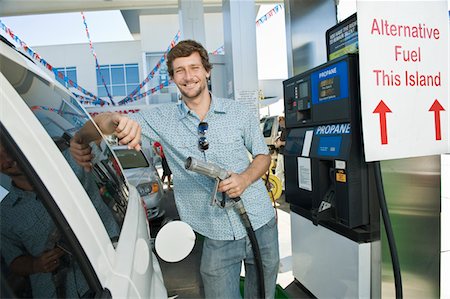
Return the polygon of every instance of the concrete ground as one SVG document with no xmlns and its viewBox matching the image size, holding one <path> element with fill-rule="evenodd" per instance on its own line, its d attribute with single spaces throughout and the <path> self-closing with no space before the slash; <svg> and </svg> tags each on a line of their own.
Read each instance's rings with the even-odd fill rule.
<svg viewBox="0 0 450 299">
<path fill-rule="evenodd" d="M 159 259 L 166 287 L 170 296 L 180 298 L 204 298 L 202 282 L 199 271 L 200 261 L 202 246 L 202 242 L 198 237 L 191 253 L 182 261 L 175 263 L 169 263 Z M 277 209 L 280 251 L 280 267 L 277 282 L 280 287 L 284 289 L 289 298 L 315 298 L 301 289 L 301 285 L 294 279 L 292 272 L 292 258 L 291 245 L 289 205 L 284 200 L 283 195 L 278 201 Z M 173 192 L 165 189 L 165 197 L 163 198 L 162 207 L 166 212 L 165 217 L 172 219 L 179 219 L 174 202 Z M 155 236 L 161 226 L 161 220 L 150 223 L 152 236 Z M 242 275 L 246 275 L 243 271 Z"/>
</svg>

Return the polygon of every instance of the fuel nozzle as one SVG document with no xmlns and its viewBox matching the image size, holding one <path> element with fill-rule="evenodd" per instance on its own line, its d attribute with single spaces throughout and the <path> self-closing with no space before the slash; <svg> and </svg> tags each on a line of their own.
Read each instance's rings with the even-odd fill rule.
<svg viewBox="0 0 450 299">
<path fill-rule="evenodd" d="M 217 204 L 224 209 L 225 206 L 225 202 L 224 198 L 220 203 L 216 198 L 218 188 L 220 181 L 224 180 L 229 177 L 228 171 L 214 164 L 196 159 L 192 157 L 188 157 L 185 162 L 185 169 L 190 170 L 209 177 L 213 178 L 215 181 L 215 185 L 211 195 L 212 199 L 211 201 L 211 205 Z"/>
<path fill-rule="evenodd" d="M 185 162 L 185 168 L 187 169 L 201 174 L 215 179 L 223 180 L 227 178 L 229 176 L 227 171 L 214 164 L 196 159 L 192 157 L 188 157 Z"/>
</svg>

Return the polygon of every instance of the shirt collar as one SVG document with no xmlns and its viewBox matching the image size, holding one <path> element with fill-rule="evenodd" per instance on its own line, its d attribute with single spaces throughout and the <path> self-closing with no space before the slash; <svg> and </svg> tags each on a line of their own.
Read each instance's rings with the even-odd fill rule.
<svg viewBox="0 0 450 299">
<path fill-rule="evenodd" d="M 19 201 L 20 200 L 25 198 L 26 199 L 32 198 L 35 199 L 37 198 L 36 193 L 32 191 L 26 191 L 17 187 L 12 183 L 8 195 L 12 197 L 13 201 L 12 204 L 13 206 L 17 204 Z"/>
<path fill-rule="evenodd" d="M 215 113 L 226 113 L 226 111 L 222 101 L 219 101 L 217 97 L 210 93 L 211 99 L 211 103 L 210 108 L 208 114 L 212 112 Z M 179 114 L 179 119 L 186 118 L 189 113 L 190 110 L 183 100 L 180 100 L 178 104 L 177 103 Z"/>
</svg>

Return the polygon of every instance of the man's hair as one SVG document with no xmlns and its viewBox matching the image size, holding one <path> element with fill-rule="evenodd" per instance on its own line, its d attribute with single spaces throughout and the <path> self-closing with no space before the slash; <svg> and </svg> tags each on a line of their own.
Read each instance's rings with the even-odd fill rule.
<svg viewBox="0 0 450 299">
<path fill-rule="evenodd" d="M 209 57 L 207 52 L 205 48 L 199 43 L 193 40 L 184 40 L 181 41 L 171 49 L 167 55 L 167 62 L 168 72 L 171 78 L 173 75 L 173 62 L 176 58 L 183 57 L 187 57 L 194 53 L 194 52 L 198 52 L 201 58 L 203 66 L 208 73 L 212 69 L 212 65 L 209 61 Z"/>
</svg>

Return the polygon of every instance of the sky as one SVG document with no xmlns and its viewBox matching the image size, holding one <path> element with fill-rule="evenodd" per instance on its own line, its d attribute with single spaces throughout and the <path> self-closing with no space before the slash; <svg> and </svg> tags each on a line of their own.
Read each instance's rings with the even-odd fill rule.
<svg viewBox="0 0 450 299">
<path fill-rule="evenodd" d="M 30 46 L 37 46 L 63 44 L 84 43 L 88 41 L 81 13 L 76 11 L 75 13 L 46 14 L 8 17 L 1 17 L 0 20 L 13 31 L 16 35 Z M 121 11 L 98 11 L 96 12 L 84 12 L 90 36 L 93 43 L 99 42 L 134 40 L 131 35 L 120 12 Z"/>
</svg>

